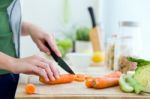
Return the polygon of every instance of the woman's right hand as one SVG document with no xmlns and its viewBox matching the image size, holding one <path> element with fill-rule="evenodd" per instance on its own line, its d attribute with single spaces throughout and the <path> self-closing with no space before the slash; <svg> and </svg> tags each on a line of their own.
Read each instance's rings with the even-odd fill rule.
<svg viewBox="0 0 150 99">
<path fill-rule="evenodd" d="M 58 69 L 54 66 L 53 65 L 51 62 L 43 58 L 38 55 L 35 55 L 33 56 L 25 58 L 15 59 L 14 58 L 13 65 L 10 71 L 17 74 L 17 73 L 32 74 L 41 76 L 45 78 L 45 80 L 49 81 L 50 80 L 54 80 L 59 78 L 59 73 Z"/>
</svg>

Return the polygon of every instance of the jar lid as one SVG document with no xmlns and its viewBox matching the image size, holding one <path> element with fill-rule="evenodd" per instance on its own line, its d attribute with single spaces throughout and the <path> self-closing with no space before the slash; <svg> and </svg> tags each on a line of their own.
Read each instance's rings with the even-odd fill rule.
<svg viewBox="0 0 150 99">
<path fill-rule="evenodd" d="M 138 23 L 133 21 L 121 21 L 123 22 L 119 22 L 119 26 L 123 26 L 132 27 L 137 27 L 138 25 Z"/>
</svg>

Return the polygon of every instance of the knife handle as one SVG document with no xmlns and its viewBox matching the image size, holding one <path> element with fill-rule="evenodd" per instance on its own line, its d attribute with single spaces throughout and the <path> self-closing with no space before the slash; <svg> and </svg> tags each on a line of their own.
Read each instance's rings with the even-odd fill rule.
<svg viewBox="0 0 150 99">
<path fill-rule="evenodd" d="M 53 57 L 56 62 L 58 62 L 58 58 L 59 58 L 49 45 L 46 41 L 45 43 L 46 47 L 48 48 L 50 52 L 52 57 Z"/>
</svg>

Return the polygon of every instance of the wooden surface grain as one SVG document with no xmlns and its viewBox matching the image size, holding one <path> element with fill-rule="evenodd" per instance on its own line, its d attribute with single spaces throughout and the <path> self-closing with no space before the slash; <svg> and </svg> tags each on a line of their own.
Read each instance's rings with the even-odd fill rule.
<svg viewBox="0 0 150 99">
<path fill-rule="evenodd" d="M 31 80 L 32 83 L 36 84 L 37 88 L 37 94 L 29 95 L 25 94 L 24 90 L 25 84 L 21 83 L 18 86 L 15 99 L 150 99 L 150 95 L 149 94 L 141 95 L 137 95 L 133 93 L 123 93 L 120 89 L 119 87 L 113 87 L 105 89 L 90 89 L 85 87 L 84 83 L 80 82 L 75 82 L 67 84 L 55 85 L 46 85 L 39 83 L 38 78 L 36 77 L 32 77 Z M 87 73 L 94 76 L 99 76 L 107 73 L 111 71 L 109 71 L 102 67 L 98 68 L 94 68 L 96 67 L 92 68 L 91 68 L 85 72 Z"/>
</svg>

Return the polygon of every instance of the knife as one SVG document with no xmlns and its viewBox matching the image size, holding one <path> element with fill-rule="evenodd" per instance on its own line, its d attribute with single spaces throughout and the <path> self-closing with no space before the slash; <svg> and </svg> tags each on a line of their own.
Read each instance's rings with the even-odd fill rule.
<svg viewBox="0 0 150 99">
<path fill-rule="evenodd" d="M 92 7 L 88 7 L 88 10 L 91 18 L 92 24 L 92 28 L 89 34 L 93 49 L 93 51 L 102 51 L 102 42 L 101 37 L 102 39 L 101 30 L 96 23 L 95 15 Z"/>
<path fill-rule="evenodd" d="M 64 60 L 60 57 L 56 55 L 56 54 L 51 48 L 47 42 L 45 42 L 46 47 L 50 50 L 51 54 L 51 55 L 56 62 L 57 62 L 59 66 L 65 70 L 67 72 L 71 74 L 75 74 L 73 71 Z"/>
</svg>

